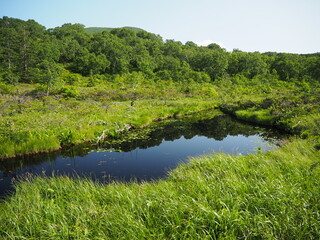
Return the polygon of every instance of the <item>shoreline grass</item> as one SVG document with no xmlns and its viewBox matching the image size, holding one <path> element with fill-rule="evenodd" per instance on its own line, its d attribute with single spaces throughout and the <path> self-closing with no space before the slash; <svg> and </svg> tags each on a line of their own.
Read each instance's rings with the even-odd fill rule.
<svg viewBox="0 0 320 240">
<path fill-rule="evenodd" d="M 0 138 L 1 149 L 0 150 L 0 158 L 7 158 L 25 154 L 50 151 L 69 145 L 95 141 L 104 133 L 104 137 L 109 138 L 117 137 L 121 132 L 127 128 L 137 128 L 144 127 L 156 120 L 172 117 L 186 115 L 209 109 L 216 107 L 216 103 L 203 99 L 190 99 L 186 98 L 170 100 L 165 102 L 160 99 L 156 99 L 136 100 L 134 106 L 130 106 L 130 101 L 117 102 L 113 101 L 104 103 L 93 101 L 83 101 L 72 99 L 64 99 L 56 100 L 50 96 L 41 102 L 35 100 L 30 102 L 31 105 L 28 110 L 19 114 L 1 117 L 0 131 L 4 133 Z M 50 106 L 54 106 L 57 110 L 49 110 Z"/>
<path fill-rule="evenodd" d="M 16 186 L 16 194 L 0 203 L 0 237 L 4 239 L 147 239 L 309 239 L 317 239 L 320 234 L 320 205 L 319 200 L 320 168 L 317 164 L 320 156 L 319 152 L 313 149 L 307 141 L 296 139 L 279 149 L 266 153 L 262 153 L 245 156 L 234 156 L 222 154 L 212 154 L 191 159 L 189 164 L 183 164 L 171 172 L 167 179 L 149 183 L 114 183 L 106 186 L 84 179 L 72 180 L 66 177 L 52 178 L 36 178 L 23 181 Z"/>
</svg>

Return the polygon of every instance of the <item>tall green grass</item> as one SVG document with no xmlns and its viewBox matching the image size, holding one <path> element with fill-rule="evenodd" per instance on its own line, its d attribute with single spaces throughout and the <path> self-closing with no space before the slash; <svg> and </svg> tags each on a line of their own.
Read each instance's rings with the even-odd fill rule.
<svg viewBox="0 0 320 240">
<path fill-rule="evenodd" d="M 276 119 L 276 117 L 271 114 L 270 115 L 270 110 L 265 110 L 251 111 L 243 110 L 239 110 L 235 112 L 236 117 L 239 119 L 249 122 L 258 123 L 258 124 L 272 126 L 274 123 Z"/>
<path fill-rule="evenodd" d="M 107 138 L 113 137 L 117 134 L 126 126 L 137 128 L 145 126 L 151 123 L 155 119 L 171 117 L 179 114 L 184 115 L 211 108 L 217 105 L 215 101 L 208 99 L 196 98 L 183 98 L 167 100 L 157 99 L 145 99 L 135 100 L 134 105 L 131 107 L 131 101 L 108 101 L 88 99 L 70 99 L 50 97 L 45 97 L 40 100 L 36 99 L 25 99 L 25 107 L 19 112 L 9 112 L 11 108 L 17 107 L 12 96 L 12 101 L 6 100 L 5 102 L 8 106 L 0 117 L 0 142 L 1 146 L 0 153 L 0 157 L 10 157 L 27 153 L 32 153 L 48 151 L 72 144 L 77 144 L 89 141 L 95 142 L 104 132 Z"/>
<path fill-rule="evenodd" d="M 314 150 L 307 141 L 296 140 L 275 151 L 245 156 L 233 156 L 222 154 L 204 156 L 191 159 L 190 163 L 181 165 L 170 173 L 168 179 L 149 183 L 132 183 L 128 184 L 116 183 L 105 186 L 85 179 L 71 180 L 67 177 L 51 178 L 30 178 L 16 185 L 16 193 L 0 204 L 0 238 L 7 239 L 318 239 L 320 235 L 320 190 L 320 176 L 319 153 Z"/>
</svg>

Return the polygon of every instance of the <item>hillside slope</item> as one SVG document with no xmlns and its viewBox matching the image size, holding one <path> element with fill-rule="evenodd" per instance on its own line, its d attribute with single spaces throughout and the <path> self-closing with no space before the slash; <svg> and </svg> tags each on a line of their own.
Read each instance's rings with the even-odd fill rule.
<svg viewBox="0 0 320 240">
<path fill-rule="evenodd" d="M 116 28 L 102 27 L 88 27 L 84 29 L 86 30 L 86 32 L 90 34 L 100 33 L 104 31 L 110 31 Z M 134 27 L 133 27 L 126 26 L 121 28 L 124 28 L 133 30 L 137 32 L 139 31 L 143 31 L 143 29 L 135 27 Z"/>
</svg>

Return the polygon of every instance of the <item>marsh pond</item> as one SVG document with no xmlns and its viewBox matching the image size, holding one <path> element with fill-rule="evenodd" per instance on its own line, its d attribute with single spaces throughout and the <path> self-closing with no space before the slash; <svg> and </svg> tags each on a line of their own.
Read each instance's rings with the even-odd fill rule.
<svg viewBox="0 0 320 240">
<path fill-rule="evenodd" d="M 51 176 L 66 175 L 72 177 L 88 177 L 96 181 L 107 183 L 111 181 L 149 181 L 165 177 L 170 170 L 187 161 L 192 157 L 203 154 L 223 152 L 231 154 L 247 154 L 259 151 L 267 151 L 275 147 L 285 137 L 274 129 L 251 125 L 236 120 L 227 115 L 215 111 L 176 119 L 171 119 L 158 122 L 147 128 L 132 131 L 123 134 L 122 138 L 109 143 L 97 145 L 83 145 L 75 146 L 55 152 L 28 156 L 11 159 L 0 160 L 0 197 L 13 190 L 12 185 L 18 180 L 30 175 Z"/>
</svg>

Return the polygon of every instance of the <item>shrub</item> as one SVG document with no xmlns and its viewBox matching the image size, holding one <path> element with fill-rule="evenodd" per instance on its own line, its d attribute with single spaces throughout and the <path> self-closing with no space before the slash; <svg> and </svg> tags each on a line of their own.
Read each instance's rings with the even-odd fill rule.
<svg viewBox="0 0 320 240">
<path fill-rule="evenodd" d="M 59 93 L 65 98 L 79 98 L 80 96 L 79 92 L 78 91 L 78 90 L 71 86 L 64 86 L 60 88 Z"/>
<path fill-rule="evenodd" d="M 59 78 L 66 82 L 68 84 L 75 85 L 79 83 L 82 77 L 81 75 L 76 73 L 72 73 L 68 71 L 64 71 L 60 76 Z"/>
<path fill-rule="evenodd" d="M 14 86 L 13 85 L 3 84 L 5 83 L 0 83 L 0 94 L 12 94 L 14 90 Z"/>
</svg>

